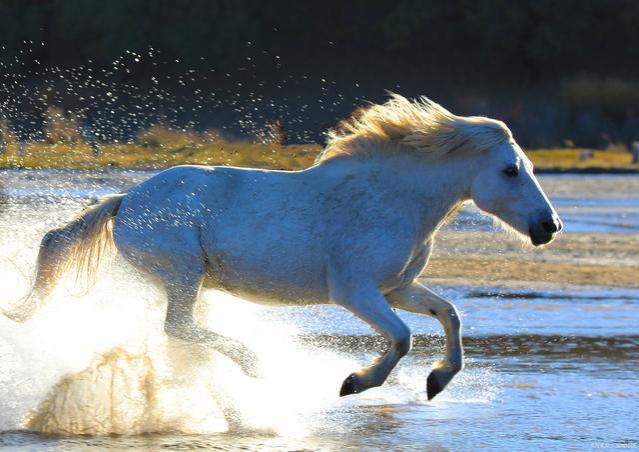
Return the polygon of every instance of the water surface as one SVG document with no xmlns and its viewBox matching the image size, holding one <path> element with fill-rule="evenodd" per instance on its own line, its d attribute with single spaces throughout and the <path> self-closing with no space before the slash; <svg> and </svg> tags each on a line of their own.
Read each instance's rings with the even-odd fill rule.
<svg viewBox="0 0 639 452">
<path fill-rule="evenodd" d="M 576 287 L 561 290 L 543 283 L 532 289 L 509 289 L 461 285 L 433 287 L 457 303 L 464 320 L 466 368 L 434 402 L 425 400 L 425 379 L 432 363 L 441 357 L 443 340 L 439 326 L 430 319 L 400 313 L 416 334 L 414 349 L 400 364 L 384 386 L 350 398 L 336 397 L 343 377 L 368 362 L 384 347 L 384 341 L 350 314 L 334 306 L 299 308 L 264 308 L 212 292 L 206 295 L 199 317 L 209 327 L 244 340 L 260 354 L 265 378 L 256 382 L 244 376 L 225 358 L 182 349 L 188 360 L 177 368 L 162 332 L 163 296 L 121 260 L 90 295 L 78 298 L 65 293 L 58 294 L 29 325 L 18 325 L 0 317 L 0 444 L 9 449 L 58 450 L 121 449 L 308 450 L 547 449 L 639 448 L 639 427 L 637 374 L 639 363 L 639 290 L 598 287 Z M 25 420 L 68 372 L 82 372 L 96 355 L 117 348 L 153 355 L 160 401 L 153 414 L 167 429 L 157 432 L 100 437 L 46 435 L 26 430 Z M 5 194 L 0 221 L 0 259 L 1 305 L 16 299 L 27 289 L 41 234 L 67 220 L 91 198 L 124 190 L 152 174 L 148 172 L 0 171 Z M 635 176 L 551 176 L 542 176 L 542 182 L 566 223 L 566 233 L 638 234 L 639 230 L 639 181 Z M 494 223 L 467 208 L 449 231 L 492 230 Z M 216 404 L 220 393 L 242 420 L 230 432 Z M 99 398 L 102 381 L 96 380 L 95 392 L 85 394 L 86 399 Z"/>
</svg>

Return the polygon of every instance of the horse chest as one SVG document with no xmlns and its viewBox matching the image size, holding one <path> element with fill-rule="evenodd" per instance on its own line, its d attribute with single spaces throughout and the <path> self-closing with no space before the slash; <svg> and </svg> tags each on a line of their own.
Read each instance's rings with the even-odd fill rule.
<svg viewBox="0 0 639 452">
<path fill-rule="evenodd" d="M 420 275 L 426 266 L 432 250 L 432 243 L 430 240 L 418 247 L 401 269 L 397 270 L 396 269 L 389 271 L 390 275 L 385 278 L 381 281 L 381 287 L 384 292 L 386 292 L 397 288 L 406 286 L 412 283 L 414 279 Z"/>
</svg>

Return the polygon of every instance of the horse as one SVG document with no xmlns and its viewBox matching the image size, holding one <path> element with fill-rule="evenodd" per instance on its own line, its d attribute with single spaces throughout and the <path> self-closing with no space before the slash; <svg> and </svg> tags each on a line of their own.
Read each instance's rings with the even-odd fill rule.
<svg viewBox="0 0 639 452">
<path fill-rule="evenodd" d="M 440 322 L 446 335 L 445 357 L 435 363 L 425 382 L 429 401 L 443 390 L 463 366 L 460 314 L 454 305 L 417 280 L 427 267 L 436 232 L 466 203 L 473 202 L 482 211 L 501 221 L 524 241 L 540 247 L 552 241 L 563 225 L 533 173 L 533 166 L 503 122 L 485 117 L 455 115 L 425 96 L 411 100 L 391 92 L 386 103 L 367 105 L 329 131 L 326 146 L 311 167 L 297 172 L 218 166 L 178 166 L 165 170 L 123 193 L 106 196 L 63 227 L 49 231 L 41 242 L 33 288 L 23 303 L 3 313 L 16 321 L 28 321 L 66 273 L 92 284 L 103 261 L 117 250 L 126 260 L 163 285 L 168 299 L 164 327 L 167 336 L 190 342 L 204 344 L 232 358 L 249 377 L 259 375 L 256 355 L 241 342 L 197 326 L 192 311 L 202 289 L 217 289 L 260 304 L 298 306 L 333 303 L 348 310 L 388 340 L 388 349 L 370 365 L 352 373 L 341 383 L 340 396 L 355 394 L 383 384 L 400 359 L 412 349 L 412 333 L 394 309 L 430 316 Z"/>
</svg>

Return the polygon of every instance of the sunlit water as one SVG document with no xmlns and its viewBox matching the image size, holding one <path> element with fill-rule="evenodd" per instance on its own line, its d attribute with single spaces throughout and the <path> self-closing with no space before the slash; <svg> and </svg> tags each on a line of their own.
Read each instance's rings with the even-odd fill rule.
<svg viewBox="0 0 639 452">
<path fill-rule="evenodd" d="M 433 362 L 441 356 L 443 340 L 439 326 L 430 320 L 400 313 L 416 334 L 414 351 L 402 361 L 385 386 L 343 399 L 337 396 L 342 379 L 369 361 L 385 344 L 365 325 L 338 307 L 264 308 L 216 292 L 207 293 L 198 313 L 201 322 L 216 331 L 242 339 L 260 355 L 263 379 L 246 378 L 226 357 L 194 347 L 168 342 L 162 332 L 163 294 L 120 260 L 90 295 L 78 298 L 61 290 L 31 322 L 22 326 L 0 317 L 0 446 L 19 449 L 56 450 L 119 448 L 146 449 L 189 449 L 198 448 L 262 450 L 418 449 L 588 449 L 602 447 L 639 447 L 637 372 L 639 368 L 639 290 L 578 287 L 570 290 L 496 291 L 468 286 L 438 287 L 439 292 L 455 300 L 464 318 L 467 367 L 442 394 L 430 403 L 425 398 L 425 379 Z M 5 195 L 0 221 L 0 305 L 8 305 L 27 291 L 41 234 L 69 219 L 92 197 L 126 189 L 152 173 L 115 171 L 107 172 L 5 171 L 0 173 Z M 624 193 L 567 191 L 582 178 L 549 175 L 543 179 L 567 224 L 568 232 L 596 231 L 622 234 L 639 232 L 639 197 Z M 492 223 L 467 210 L 451 229 L 488 228 Z M 602 182 L 617 183 L 624 180 L 607 177 Z"/>
</svg>

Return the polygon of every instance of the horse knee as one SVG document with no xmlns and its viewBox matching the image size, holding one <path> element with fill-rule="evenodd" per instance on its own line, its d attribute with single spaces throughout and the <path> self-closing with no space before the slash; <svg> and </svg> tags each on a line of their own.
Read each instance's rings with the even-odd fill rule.
<svg viewBox="0 0 639 452">
<path fill-rule="evenodd" d="M 406 328 L 395 340 L 393 344 L 397 352 L 400 356 L 404 356 L 409 353 L 412 347 L 412 336 L 410 330 Z"/>
</svg>

